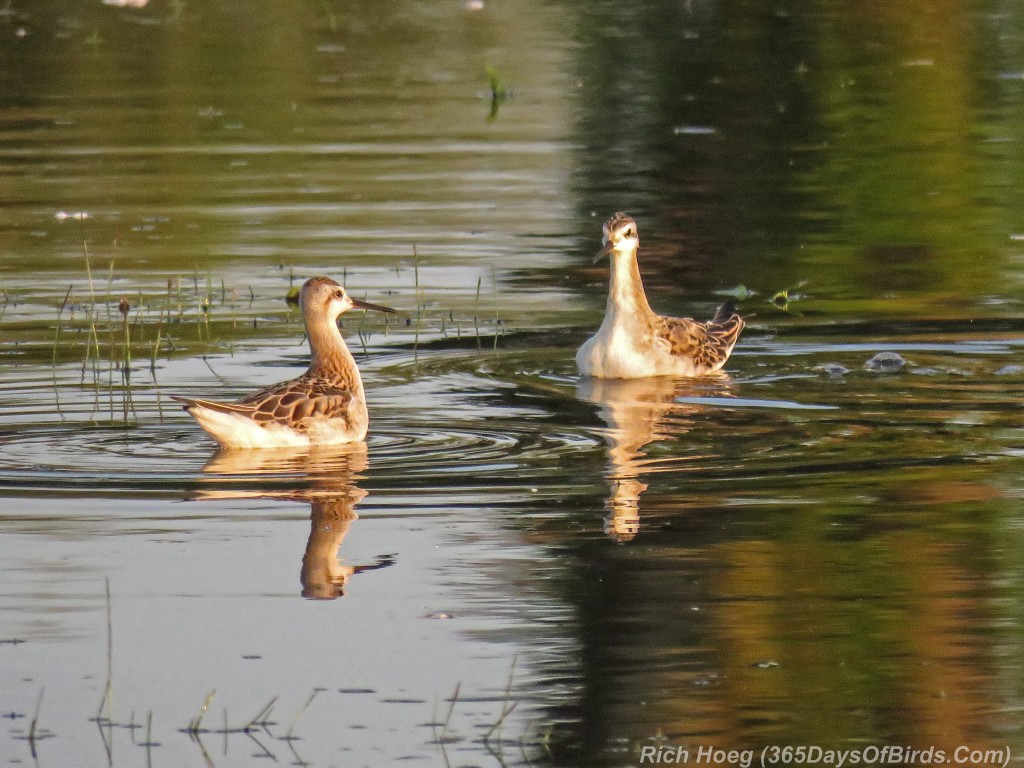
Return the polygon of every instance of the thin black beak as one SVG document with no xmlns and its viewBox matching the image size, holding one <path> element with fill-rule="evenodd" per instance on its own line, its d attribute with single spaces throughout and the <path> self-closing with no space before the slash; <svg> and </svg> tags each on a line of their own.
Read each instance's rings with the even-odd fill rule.
<svg viewBox="0 0 1024 768">
<path fill-rule="evenodd" d="M 614 250 L 614 244 L 609 240 L 604 243 L 604 244 L 600 251 L 595 255 L 593 262 L 595 264 L 602 259 L 606 257 Z"/>
<path fill-rule="evenodd" d="M 383 312 L 391 314 L 397 313 L 398 311 L 392 308 L 363 301 L 350 296 L 350 299 L 354 308 L 365 310 L 370 310 Z"/>
</svg>

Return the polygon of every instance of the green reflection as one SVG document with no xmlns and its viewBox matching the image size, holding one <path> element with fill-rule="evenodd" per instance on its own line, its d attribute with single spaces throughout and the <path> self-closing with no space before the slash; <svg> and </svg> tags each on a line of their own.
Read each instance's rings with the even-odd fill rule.
<svg viewBox="0 0 1024 768">
<path fill-rule="evenodd" d="M 640 14 L 608 2 L 594 5 L 580 17 L 578 66 L 583 80 L 581 143 L 576 175 L 582 236 L 595 241 L 595 227 L 586 214 L 626 210 L 640 215 L 647 280 L 664 292 L 705 298 L 711 290 L 745 284 L 767 294 L 803 282 L 834 312 L 949 315 L 1004 291 L 1006 276 L 1016 274 L 1010 238 L 1015 226 L 1005 214 L 1020 197 L 1021 164 L 1012 147 L 1019 138 L 1019 94 L 1007 97 L 1016 84 L 1002 68 L 1006 52 L 1019 47 L 1021 21 L 1016 13 L 990 4 L 913 2 L 884 6 L 828 2 L 773 5 L 729 3 L 649 3 Z"/>
</svg>

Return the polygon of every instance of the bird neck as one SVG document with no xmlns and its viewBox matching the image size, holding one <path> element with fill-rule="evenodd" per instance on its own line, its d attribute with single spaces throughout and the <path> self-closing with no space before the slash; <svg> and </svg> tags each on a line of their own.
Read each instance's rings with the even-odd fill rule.
<svg viewBox="0 0 1024 768">
<path fill-rule="evenodd" d="M 336 320 L 323 320 L 307 324 L 307 335 L 311 352 L 310 373 L 344 381 L 349 389 L 361 393 L 363 388 L 357 365 L 341 333 Z"/>
<path fill-rule="evenodd" d="M 653 313 L 646 297 L 636 257 L 636 248 L 627 251 L 614 250 L 611 254 L 611 267 L 609 293 L 606 314 L 613 317 L 642 315 Z"/>
</svg>

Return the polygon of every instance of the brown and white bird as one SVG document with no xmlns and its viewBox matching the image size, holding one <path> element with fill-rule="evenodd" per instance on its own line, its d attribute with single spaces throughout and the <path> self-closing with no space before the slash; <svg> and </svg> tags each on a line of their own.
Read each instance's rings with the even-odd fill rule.
<svg viewBox="0 0 1024 768">
<path fill-rule="evenodd" d="M 639 242 L 636 221 L 625 213 L 616 213 L 603 226 L 603 247 L 597 257 L 612 256 L 609 292 L 603 323 L 597 333 L 581 346 L 575 357 L 580 373 L 589 377 L 627 379 L 660 376 L 699 377 L 719 371 L 727 361 L 744 326 L 744 321 L 736 312 L 732 302 L 728 301 L 719 308 L 713 319 L 705 323 L 691 319 L 657 315 L 650 307 L 643 286 L 637 262 Z"/>
<path fill-rule="evenodd" d="M 225 448 L 274 448 L 361 442 L 366 436 L 369 421 L 363 385 L 358 368 L 338 328 L 337 317 L 353 308 L 394 313 L 394 309 L 353 299 L 340 284 L 327 277 L 315 277 L 304 282 L 299 299 L 311 352 L 309 369 L 297 378 L 280 383 L 231 403 L 174 396 L 207 432 Z"/>
</svg>

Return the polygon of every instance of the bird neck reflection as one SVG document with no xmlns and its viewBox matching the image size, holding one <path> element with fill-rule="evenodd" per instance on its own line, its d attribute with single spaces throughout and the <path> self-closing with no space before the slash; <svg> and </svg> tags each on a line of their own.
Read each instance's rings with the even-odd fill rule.
<svg viewBox="0 0 1024 768">
<path fill-rule="evenodd" d="M 723 375 L 709 382 L 706 378 L 699 383 L 686 379 L 662 377 L 634 379 L 606 379 L 582 378 L 577 387 L 578 398 L 592 402 L 599 406 L 599 414 L 607 427 L 603 434 L 608 447 L 605 475 L 609 483 L 609 494 L 605 502 L 604 532 L 615 542 L 625 543 L 634 539 L 640 531 L 640 496 L 650 486 L 642 477 L 658 470 L 647 457 L 644 448 L 653 441 L 679 438 L 694 427 L 693 415 L 700 407 L 677 402 L 678 398 L 706 394 L 710 387 L 720 396 L 729 378 Z"/>
<path fill-rule="evenodd" d="M 211 487 L 201 489 L 192 497 L 205 500 L 224 499 L 279 499 L 283 501 L 308 503 L 310 507 L 310 532 L 302 559 L 300 575 L 302 597 L 313 599 L 333 599 L 344 596 L 352 575 L 394 564 L 394 555 L 381 555 L 369 564 L 348 564 L 339 560 L 340 548 L 354 521 L 359 518 L 354 508 L 367 494 L 355 484 L 368 465 L 366 443 L 359 443 L 310 449 L 254 450 L 222 450 L 212 456 L 203 469 L 200 482 Z"/>
</svg>

